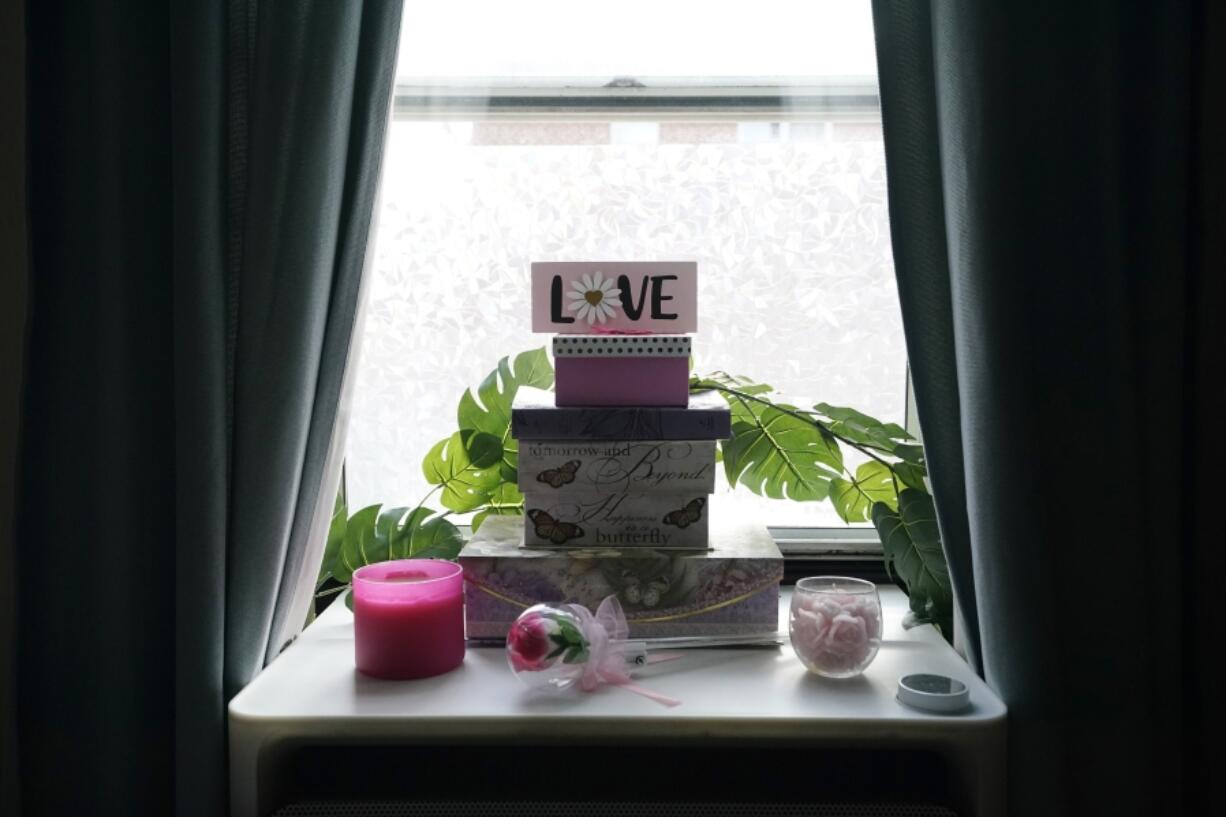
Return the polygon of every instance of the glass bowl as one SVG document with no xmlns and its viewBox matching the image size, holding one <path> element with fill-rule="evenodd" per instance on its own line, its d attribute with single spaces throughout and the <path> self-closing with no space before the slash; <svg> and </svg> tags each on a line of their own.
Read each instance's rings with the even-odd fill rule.
<svg viewBox="0 0 1226 817">
<path fill-rule="evenodd" d="M 823 576 L 800 579 L 796 584 L 792 598 L 789 619 L 789 635 L 795 653 L 808 670 L 822 676 L 832 678 L 848 678 L 860 675 L 876 656 L 880 646 L 882 630 L 882 612 L 876 585 L 869 581 L 846 577 Z"/>
</svg>

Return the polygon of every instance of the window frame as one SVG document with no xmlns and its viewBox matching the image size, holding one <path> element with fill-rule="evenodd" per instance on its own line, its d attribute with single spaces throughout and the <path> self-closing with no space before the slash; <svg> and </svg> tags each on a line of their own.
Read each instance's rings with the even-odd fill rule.
<svg viewBox="0 0 1226 817">
<path fill-rule="evenodd" d="M 880 97 L 875 77 L 852 77 L 834 81 L 818 78 L 722 78 L 716 83 L 700 82 L 687 78 L 652 78 L 614 77 L 601 84 L 589 77 L 515 83 L 502 78 L 397 78 L 391 113 L 392 121 L 602 120 L 617 117 L 619 121 L 692 121 L 698 116 L 704 121 L 810 121 L 819 116 L 825 123 L 881 121 Z M 786 559 L 788 580 L 805 573 L 805 565 L 839 566 L 841 573 L 888 581 L 881 560 L 884 550 L 874 527 L 767 526 Z M 909 368 L 905 384 L 905 427 L 918 438 Z M 345 469 L 343 465 L 340 490 L 345 493 Z"/>
<path fill-rule="evenodd" d="M 392 120 L 409 121 L 467 120 L 477 115 L 490 119 L 563 118 L 570 120 L 611 116 L 657 121 L 690 120 L 697 114 L 717 119 L 788 121 L 820 115 L 834 121 L 880 118 L 880 101 L 875 78 L 863 78 L 834 82 L 817 79 L 723 79 L 718 85 L 666 78 L 642 80 L 618 76 L 599 86 L 579 79 L 519 84 L 496 79 L 442 78 L 397 80 L 392 105 Z"/>
</svg>

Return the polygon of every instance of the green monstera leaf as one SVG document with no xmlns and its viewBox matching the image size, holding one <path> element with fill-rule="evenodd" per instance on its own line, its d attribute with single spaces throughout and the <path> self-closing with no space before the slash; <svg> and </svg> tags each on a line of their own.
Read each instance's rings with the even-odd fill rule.
<svg viewBox="0 0 1226 817">
<path fill-rule="evenodd" d="M 405 507 L 395 507 L 381 510 L 375 521 L 375 534 L 376 540 L 387 545 L 389 553 L 388 558 L 396 558 L 391 552 L 391 542 L 397 531 L 409 508 Z"/>
<path fill-rule="evenodd" d="M 837 478 L 831 481 L 830 498 L 835 510 L 846 523 L 864 522 L 869 520 L 872 507 L 876 503 L 882 503 L 892 508 L 897 508 L 897 496 L 894 476 L 889 467 L 881 462 L 871 460 L 859 466 L 852 480 Z"/>
<path fill-rule="evenodd" d="M 455 559 L 464 544 L 463 536 L 455 525 L 429 508 L 419 507 L 410 512 L 393 535 L 390 544 L 391 558 L 436 558 Z"/>
<path fill-rule="evenodd" d="M 466 430 L 456 432 L 450 437 L 437 443 L 428 453 L 423 461 L 423 472 L 428 483 L 441 489 L 440 501 L 448 509 L 458 512 L 472 511 L 484 505 L 502 480 L 498 466 L 503 455 L 502 444 L 496 436 L 486 433 Z"/>
<path fill-rule="evenodd" d="M 940 538 L 932 496 L 924 492 L 907 487 L 898 496 L 897 511 L 884 503 L 874 504 L 872 511 L 872 521 L 880 536 L 887 564 L 901 581 L 910 598 L 910 606 L 917 622 L 937 624 L 948 638 L 952 633 L 952 586 Z"/>
<path fill-rule="evenodd" d="M 459 429 L 487 433 L 498 440 L 502 448 L 499 469 L 503 482 L 516 482 L 518 443 L 510 434 L 511 405 L 519 388 L 525 386 L 546 389 L 553 387 L 554 373 L 544 347 L 517 355 L 512 363 L 508 357 L 501 358 L 496 369 L 487 376 L 478 387 L 475 397 L 471 390 L 465 390 L 459 404 L 457 414 Z"/>
<path fill-rule="evenodd" d="M 690 390 L 714 389 L 720 391 L 729 404 L 732 415 L 732 437 L 720 444 L 719 456 L 731 485 L 743 484 L 755 493 L 773 498 L 812 501 L 825 499 L 829 493 L 831 480 L 839 476 L 842 469 L 842 453 L 835 438 L 792 406 L 774 403 L 761 396 L 772 392 L 772 386 L 740 376 L 717 372 L 707 376 L 690 378 Z"/>
<path fill-rule="evenodd" d="M 376 525 L 382 505 L 377 504 L 360 509 L 348 519 L 338 558 L 333 566 L 332 575 L 339 582 L 348 584 L 354 570 L 364 565 L 388 559 L 388 544 L 386 539 L 380 542 L 376 533 Z"/>
<path fill-rule="evenodd" d="M 897 444 L 894 449 L 893 453 L 906 463 L 914 465 L 921 469 L 925 469 L 925 461 L 924 452 L 922 446 L 913 444 Z"/>
<path fill-rule="evenodd" d="M 765 394 L 773 391 L 773 387 L 764 383 L 759 383 L 748 377 L 733 375 L 723 372 L 715 372 L 704 377 L 691 377 L 689 387 L 691 391 L 711 389 L 729 389 L 747 395 L 755 396 Z"/>
<path fill-rule="evenodd" d="M 742 484 L 755 493 L 773 498 L 812 501 L 825 499 L 829 493 L 831 480 L 838 476 L 842 467 L 842 454 L 835 440 L 816 425 L 778 407 L 730 397 L 733 416 L 732 437 L 723 444 L 722 453 L 725 472 L 731 485 Z"/>
<path fill-rule="evenodd" d="M 905 429 L 894 423 L 884 423 L 870 416 L 851 408 L 834 406 L 824 403 L 819 403 L 813 407 L 817 413 L 827 418 L 827 425 L 834 434 L 849 441 L 895 455 L 900 443 L 913 439 Z"/>
<path fill-rule="evenodd" d="M 910 462 L 902 461 L 892 465 L 895 474 L 904 485 L 927 493 L 928 491 L 925 481 L 927 474 L 926 468 L 921 464 L 915 464 Z"/>
<path fill-rule="evenodd" d="M 455 558 L 463 544 L 463 536 L 455 525 L 429 508 L 421 507 L 412 510 L 402 507 L 383 510 L 381 505 L 372 505 L 358 511 L 345 522 L 344 532 L 335 561 L 329 571 L 330 577 L 343 584 L 351 581 L 353 572 L 364 565 L 400 558 Z"/>
</svg>

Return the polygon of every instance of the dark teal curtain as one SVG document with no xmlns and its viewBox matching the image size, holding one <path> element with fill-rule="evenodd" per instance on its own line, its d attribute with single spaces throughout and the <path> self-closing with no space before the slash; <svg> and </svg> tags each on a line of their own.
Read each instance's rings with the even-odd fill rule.
<svg viewBox="0 0 1226 817">
<path fill-rule="evenodd" d="M 1219 467 L 1226 458 L 1220 426 L 1226 413 L 1222 375 L 1225 217 L 1226 7 L 1210 2 L 1118 3 L 959 3 L 917 0 L 874 0 L 894 253 L 907 342 L 938 515 L 973 662 L 1009 706 L 1010 811 L 1016 815 L 1176 814 L 1191 810 L 1212 780 L 1220 711 L 1209 670 L 1223 618 L 1214 598 L 1222 578 Z"/>
<path fill-rule="evenodd" d="M 228 700 L 282 647 L 273 636 L 306 612 L 289 604 L 303 560 L 351 342 L 393 81 L 400 0 L 329 2 L 128 3 L 52 0 L 27 4 L 31 287 L 18 515 L 18 758 L 23 814 L 217 815 L 226 813 L 225 709 Z"/>
</svg>

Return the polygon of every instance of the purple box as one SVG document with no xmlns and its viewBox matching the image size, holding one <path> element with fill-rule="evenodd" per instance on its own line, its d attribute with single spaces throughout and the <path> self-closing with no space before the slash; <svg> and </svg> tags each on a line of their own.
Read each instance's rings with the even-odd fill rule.
<svg viewBox="0 0 1226 817">
<path fill-rule="evenodd" d="M 691 394 L 686 407 L 646 407 L 642 406 L 570 407 L 556 406 L 552 392 L 530 387 L 520 387 L 516 392 L 511 411 L 511 435 L 518 440 L 577 441 L 693 441 L 725 439 L 731 436 L 731 415 L 729 405 L 717 391 L 704 391 Z"/>
<path fill-rule="evenodd" d="M 686 406 L 688 402 L 690 338 L 685 336 L 641 335 L 634 336 L 610 335 L 560 335 L 553 338 L 556 406 Z"/>
<path fill-rule="evenodd" d="M 508 516 L 488 518 L 457 557 L 465 572 L 465 616 L 469 640 L 502 640 L 516 617 L 526 608 L 540 602 L 575 602 L 593 609 L 607 596 L 616 595 L 622 603 L 633 637 L 758 634 L 777 631 L 780 584 L 783 576 L 783 558 L 765 526 L 711 526 L 711 551 L 657 551 L 643 548 L 613 549 L 540 550 L 523 547 L 522 520 Z"/>
</svg>

